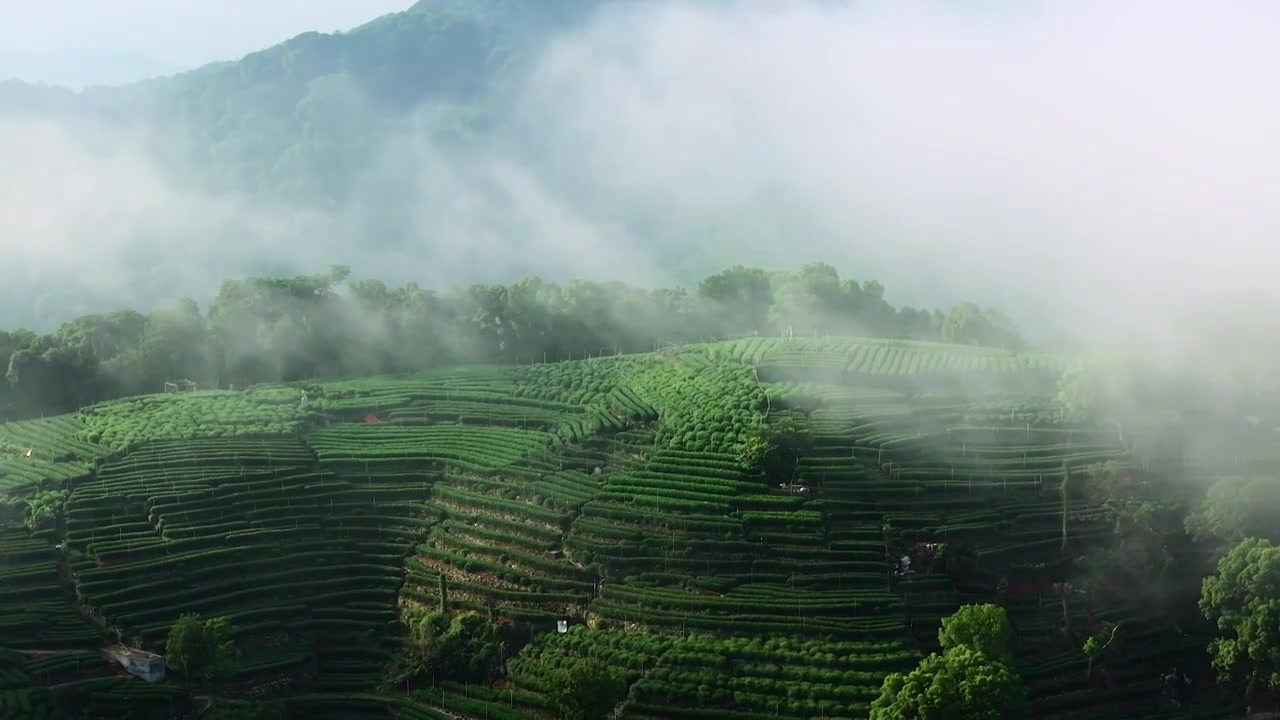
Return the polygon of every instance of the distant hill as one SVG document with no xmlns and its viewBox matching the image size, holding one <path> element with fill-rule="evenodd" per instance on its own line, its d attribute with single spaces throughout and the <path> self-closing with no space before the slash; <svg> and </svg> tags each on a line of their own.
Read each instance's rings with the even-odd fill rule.
<svg viewBox="0 0 1280 720">
<path fill-rule="evenodd" d="M 31 157 L 11 166 L 49 166 L 36 185 L 24 173 L 11 178 L 15 192 L 0 213 L 9 220 L 0 247 L 12 258 L 12 242 L 27 255 L 26 264 L 0 268 L 0 325 L 52 324 L 103 306 L 157 307 L 185 295 L 213 293 L 213 276 L 310 272 L 340 262 L 399 281 L 457 282 L 594 272 L 594 268 L 563 268 L 562 256 L 527 245 L 528 217 L 543 208 L 515 208 L 483 179 L 455 177 L 472 166 L 470 151 L 489 148 L 494 126 L 510 116 L 527 62 L 557 32 L 585 21 L 600 0 L 560 0 L 532 5 L 496 0 L 420 2 L 342 33 L 309 32 L 231 62 L 214 63 L 168 77 L 80 91 L 0 80 L 0 126 L 16 120 L 28 133 L 0 138 Z M 687 265 L 689 283 L 723 263 L 720 259 Z M 441 183 L 484 196 L 458 201 L 436 189 Z M 48 128 L 57 128 L 69 138 L 50 150 Z M 565 202 L 575 211 L 589 203 L 566 192 Z M 539 231 L 550 239 L 562 234 L 557 225 Z M 679 268 L 681 256 L 654 253 Z M 613 268 L 634 269 L 638 263 L 613 262 Z M 307 253 L 283 250 L 303 243 Z M 562 221 L 543 214 L 549 227 Z M 201 272 L 174 273 L 176 266 Z M 446 223 L 441 212 L 458 214 Z M 634 272 L 622 279 L 645 280 Z"/>
<path fill-rule="evenodd" d="M 583 17 L 599 0 L 562 0 L 532 9 L 502 0 L 423 0 L 405 11 L 380 17 L 350 31 L 334 33 L 308 32 L 233 62 L 218 62 L 167 77 L 72 94 L 59 87 L 45 88 L 17 82 L 0 83 L 0 112 L 101 127 L 105 121 L 128 127 L 145 126 L 154 136 L 154 148 L 169 168 L 192 172 L 207 188 L 250 191 L 301 203 L 332 202 L 349 197 L 361 168 L 385 133 L 411 110 L 432 102 L 481 107 L 494 96 L 502 75 L 516 57 L 534 50 L 546 33 Z"/>
<path fill-rule="evenodd" d="M 176 74 L 185 69 L 142 54 L 128 51 L 91 49 L 71 49 L 54 52 L 39 52 L 0 50 L 0 80 L 18 80 L 30 83 L 80 90 L 87 87 L 125 85 L 143 80 Z"/>
</svg>

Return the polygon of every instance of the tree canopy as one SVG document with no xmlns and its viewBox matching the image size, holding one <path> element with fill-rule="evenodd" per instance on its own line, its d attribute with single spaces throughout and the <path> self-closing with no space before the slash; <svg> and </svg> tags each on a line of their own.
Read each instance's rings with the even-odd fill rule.
<svg viewBox="0 0 1280 720">
<path fill-rule="evenodd" d="M 995 660 L 1006 660 L 1010 658 L 1009 646 L 1013 632 L 1004 608 L 990 603 L 965 605 L 943 619 L 938 639 L 944 651 L 963 646 L 976 650 Z"/>
<path fill-rule="evenodd" d="M 772 482 L 788 482 L 794 479 L 799 459 L 812 443 L 812 430 L 806 418 L 793 413 L 788 413 L 766 423 L 746 439 L 738 453 L 738 462 L 750 472 L 762 473 Z"/>
<path fill-rule="evenodd" d="M 494 622 L 476 613 L 466 612 L 453 615 L 438 610 L 428 611 L 406 611 L 403 621 L 406 626 L 405 655 L 410 664 L 402 672 L 403 676 L 420 676 L 438 681 L 485 682 L 491 679 L 500 667 L 504 650 L 500 627 Z"/>
<path fill-rule="evenodd" d="M 552 705 L 560 711 L 560 716 L 566 720 L 604 720 L 612 715 L 614 708 L 626 697 L 627 686 L 624 680 L 607 666 L 591 660 L 579 660 L 558 671 L 552 682 L 548 697 Z"/>
<path fill-rule="evenodd" d="M 240 655 L 233 641 L 233 629 L 230 619 L 226 617 L 216 617 L 204 619 L 197 613 L 188 613 L 181 616 L 170 629 L 165 648 L 166 665 L 186 678 L 191 680 L 214 681 L 225 679 L 231 674 Z"/>
<path fill-rule="evenodd" d="M 961 644 L 941 654 L 931 654 L 909 673 L 893 673 L 886 678 L 879 697 L 872 703 L 870 720 L 1013 720 L 1030 717 L 1027 687 L 1010 664 L 992 659 L 980 651 Z"/>
<path fill-rule="evenodd" d="M 1095 363 L 1077 363 L 1065 370 L 1058 384 L 1058 400 L 1068 410 L 1094 420 L 1110 422 L 1119 425 L 1132 420 L 1147 410 L 1147 402 L 1151 393 L 1147 384 L 1151 376 L 1135 358 L 1118 358 L 1107 364 Z"/>
<path fill-rule="evenodd" d="M 944 652 L 928 655 L 909 673 L 892 673 L 884 680 L 880 695 L 871 705 L 871 720 L 937 720 L 966 719 L 1013 720 L 1030 717 L 1028 689 L 1013 666 L 1009 645 L 1012 633 L 1005 609 L 993 604 L 965 605 L 944 620 L 938 636 Z"/>
<path fill-rule="evenodd" d="M 296 277 L 227 280 L 204 314 L 190 298 L 149 314 L 128 310 L 79 317 L 42 336 L 26 330 L 0 331 L 0 420 L 66 412 L 113 397 L 162 391 L 165 383 L 188 379 L 202 386 L 224 387 L 316 378 L 415 371 L 446 364 L 480 362 L 519 363 L 564 360 L 624 352 L 646 352 L 664 344 L 755 334 L 774 335 L 795 330 L 800 316 L 788 316 L 785 327 L 770 312 L 794 290 L 816 297 L 803 321 L 805 333 L 858 334 L 921 340 L 941 340 L 943 313 L 889 306 L 880 296 L 879 284 L 842 278 L 828 265 L 812 265 L 797 274 L 736 267 L 707 279 L 694 294 L 681 289 L 645 289 L 617 283 L 570 282 L 562 285 L 532 277 L 506 285 L 480 284 L 439 292 L 409 284 L 395 289 L 375 280 L 351 280 L 349 268 Z"/>
<path fill-rule="evenodd" d="M 1218 563 L 1216 573 L 1203 580 L 1200 607 L 1206 619 L 1216 624 L 1220 636 L 1210 642 L 1208 649 L 1213 663 L 1223 680 L 1247 677 L 1246 703 L 1261 685 L 1273 688 L 1280 687 L 1280 547 L 1265 539 L 1247 538 L 1231 549 Z"/>
<path fill-rule="evenodd" d="M 1272 476 L 1253 475 L 1249 476 L 1229 476 L 1216 479 L 1209 487 L 1196 510 L 1186 520 L 1187 529 L 1198 541 L 1219 543 L 1226 547 L 1250 537 L 1280 540 L 1280 527 L 1276 527 L 1275 518 L 1280 508 L 1280 478 Z"/>
</svg>

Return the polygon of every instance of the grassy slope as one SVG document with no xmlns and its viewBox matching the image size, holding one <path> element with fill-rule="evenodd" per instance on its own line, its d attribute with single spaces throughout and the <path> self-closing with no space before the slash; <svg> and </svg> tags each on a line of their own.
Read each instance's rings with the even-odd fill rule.
<svg viewBox="0 0 1280 720">
<path fill-rule="evenodd" d="M 634 356 L 515 368 L 457 368 L 406 378 L 359 379 L 310 387 L 304 408 L 301 387 L 146 397 L 99 406 L 79 416 L 0 426 L 0 488 L 68 487 L 65 527 L 37 538 L 12 528 L 1 535 L 0 627 L 7 646 L 30 645 L 34 627 L 56 626 L 59 648 L 94 649 L 100 632 L 115 632 L 156 646 L 182 611 L 233 615 L 246 662 L 240 681 L 314 691 L 295 704 L 309 715 L 387 716 L 381 704 L 367 698 L 391 652 L 398 603 L 435 603 L 438 574 L 449 575 L 453 606 L 486 609 L 544 632 L 511 663 L 509 680 L 499 689 L 444 687 L 443 706 L 473 717 L 545 717 L 545 673 L 558 657 L 591 654 L 630 670 L 629 717 L 678 718 L 699 707 L 707 717 L 863 717 L 886 672 L 907 667 L 932 647 L 939 619 L 965 602 L 990 599 L 979 586 L 960 586 L 944 572 L 889 578 L 885 563 L 919 541 L 972 542 L 983 561 L 1016 580 L 1008 605 L 1018 630 L 1020 660 L 1042 716 L 1087 709 L 1128 717 L 1160 703 L 1151 677 L 1196 643 L 1153 623 L 1133 629 L 1141 647 L 1113 664 L 1114 691 L 1088 690 L 1082 656 L 1053 642 L 1061 608 L 1034 581 L 1062 544 L 1062 463 L 1128 457 L 1113 432 L 1076 425 L 1051 399 L 1053 378 L 1067 359 L 941 345 L 868 340 L 759 338 Z M 743 434 L 786 407 L 810 412 L 819 440 L 799 470 L 814 499 L 778 494 L 736 469 L 731 451 Z M 49 714 L 59 699 L 41 688 L 67 681 L 21 670 L 23 659 L 0 657 L 0 677 Z M 1068 538 L 1082 547 L 1107 535 L 1079 506 L 1069 515 Z M 167 692 L 119 682 L 93 702 L 138 692 L 167 709 Z M 64 569 L 90 619 L 82 618 L 58 574 L 57 540 L 70 547 Z M 86 702 L 85 684 L 110 678 L 58 687 L 68 703 Z M 551 633 L 558 618 L 579 626 L 565 636 Z M 104 668 L 86 665 L 72 679 L 102 676 Z M 1111 607 L 1098 615 L 1124 617 L 1128 609 Z"/>
</svg>

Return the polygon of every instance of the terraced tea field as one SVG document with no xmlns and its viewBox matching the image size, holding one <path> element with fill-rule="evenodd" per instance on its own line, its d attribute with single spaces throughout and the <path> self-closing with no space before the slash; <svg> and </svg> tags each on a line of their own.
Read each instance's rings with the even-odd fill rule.
<svg viewBox="0 0 1280 720">
<path fill-rule="evenodd" d="M 873 340 L 755 338 L 658 353 L 519 367 L 463 367 L 423 374 L 233 392 L 181 394 L 109 403 L 70 417 L 0 425 L 0 488 L 14 492 L 43 487 L 69 492 L 58 527 L 34 535 L 12 526 L 0 535 L 1 717 L 46 717 L 82 689 L 105 706 L 135 692 L 166 712 L 184 700 L 176 685 L 130 683 L 91 661 L 68 686 L 68 663 L 18 654 L 22 649 L 67 650 L 83 660 L 116 635 L 160 651 L 169 627 L 184 612 L 231 616 L 243 661 L 233 684 L 283 693 L 297 717 L 555 717 L 547 694 L 553 671 L 572 658 L 591 657 L 625 670 L 630 693 L 618 711 L 632 718 L 864 718 L 887 672 L 908 669 L 935 646 L 940 619 L 965 603 L 998 600 L 1008 608 L 1018 636 L 1015 650 L 1038 716 L 1165 717 L 1154 678 L 1182 656 L 1199 658 L 1205 643 L 1126 607 L 1064 606 L 1051 587 L 1060 550 L 1111 542 L 1111 530 L 1085 501 L 1063 491 L 1064 476 L 1099 461 L 1134 462 L 1118 431 L 1082 423 L 1050 399 L 1066 357 L 1016 355 L 987 349 Z M 532 641 L 508 662 L 506 680 L 492 687 L 440 685 L 435 708 L 378 690 L 398 644 L 397 617 L 404 606 L 434 606 L 441 575 L 446 577 L 452 609 L 475 609 L 523 629 Z M 799 490 L 744 471 L 735 450 L 748 436 L 788 413 L 804 413 L 814 440 L 795 468 Z M 1089 685 L 1083 655 L 1057 638 L 1064 611 L 1076 621 L 1131 617 L 1131 652 L 1111 664 L 1111 689 Z"/>
</svg>

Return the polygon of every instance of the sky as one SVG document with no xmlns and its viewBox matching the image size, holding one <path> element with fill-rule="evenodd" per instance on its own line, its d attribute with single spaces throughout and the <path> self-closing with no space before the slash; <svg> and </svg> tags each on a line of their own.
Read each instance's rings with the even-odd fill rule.
<svg viewBox="0 0 1280 720">
<path fill-rule="evenodd" d="M 308 31 L 330 32 L 350 29 L 381 15 L 406 9 L 414 0 L 181 0 L 177 2 L 157 2 L 153 0 L 45 0 L 9 3 L 0 26 L 0 72 L 31 82 L 49 82 L 52 77 L 73 77 L 77 72 L 90 80 L 100 77 L 133 80 L 150 70 L 175 71 L 193 68 L 210 62 L 235 59 Z"/>
</svg>

